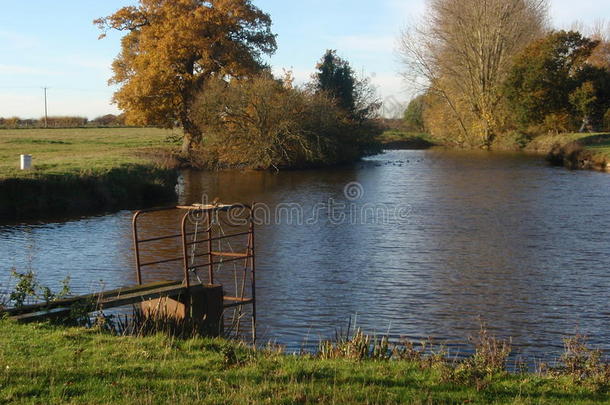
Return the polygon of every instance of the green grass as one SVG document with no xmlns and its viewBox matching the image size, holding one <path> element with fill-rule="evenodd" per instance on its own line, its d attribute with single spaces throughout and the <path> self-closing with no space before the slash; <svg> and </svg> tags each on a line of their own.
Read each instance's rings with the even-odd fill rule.
<svg viewBox="0 0 610 405">
<path fill-rule="evenodd" d="M 30 178 L 48 175 L 74 175 L 102 173 L 115 168 L 151 164 L 141 153 L 160 149 L 170 150 L 176 146 L 174 142 L 167 140 L 171 135 L 175 135 L 172 131 L 153 128 L 92 128 L 80 129 L 39 129 L 17 130 L 0 130 L 0 179 L 13 178 Z M 19 158 L 21 154 L 33 154 L 34 171 L 19 171 Z"/>
<path fill-rule="evenodd" d="M 422 140 L 433 143 L 429 135 L 425 133 L 414 132 L 410 132 L 393 129 L 384 131 L 379 137 L 378 140 L 383 143 L 395 142 L 402 141 L 413 141 Z"/>
<path fill-rule="evenodd" d="M 320 403 L 351 404 L 356 403 L 485 404 L 610 404 L 608 393 L 597 393 L 567 377 L 543 377 L 532 374 L 511 375 L 506 373 L 492 377 L 482 387 L 446 382 L 438 370 L 422 368 L 408 361 L 338 360 L 323 360 L 309 356 L 290 356 L 271 351 L 254 351 L 236 343 L 217 339 L 176 340 L 162 335 L 141 338 L 115 337 L 92 330 L 56 327 L 47 325 L 22 325 L 0 320 L 0 403 L 116 403 L 120 404 L 143 403 L 197 403 L 226 404 L 267 403 L 277 404 Z"/>
<path fill-rule="evenodd" d="M 604 156 L 610 160 L 610 134 L 605 134 L 605 137 L 598 139 L 594 142 L 590 142 L 585 144 L 585 148 L 596 153 Z"/>
<path fill-rule="evenodd" d="M 0 218 L 15 220 L 25 218 L 40 218 L 58 215 L 70 215 L 96 213 L 125 208 L 138 208 L 175 199 L 174 190 L 176 177 L 175 168 L 178 163 L 171 154 L 177 147 L 171 136 L 178 134 L 171 131 L 152 128 L 83 128 L 77 129 L 50 129 L 0 130 Z M 19 169 L 20 154 L 33 154 L 33 170 L 23 171 Z"/>
</svg>

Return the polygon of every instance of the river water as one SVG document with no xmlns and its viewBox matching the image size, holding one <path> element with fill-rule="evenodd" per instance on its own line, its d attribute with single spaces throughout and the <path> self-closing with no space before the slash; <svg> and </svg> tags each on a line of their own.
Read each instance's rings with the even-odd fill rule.
<svg viewBox="0 0 610 405">
<path fill-rule="evenodd" d="M 287 346 L 291 350 L 314 347 L 319 339 L 332 337 L 338 329 L 346 327 L 350 319 L 367 332 L 399 338 L 420 339 L 432 338 L 462 352 L 469 337 L 477 333 L 481 320 L 498 336 L 512 338 L 514 348 L 529 359 L 551 360 L 562 352 L 562 338 L 578 333 L 589 335 L 591 344 L 610 351 L 610 175 L 549 167 L 540 157 L 517 154 L 429 151 L 392 151 L 346 167 L 308 171 L 262 172 L 184 173 L 179 187 L 182 204 L 219 197 L 222 202 L 256 202 L 264 204 L 267 220 L 257 228 L 258 336 Z M 73 291 L 80 294 L 135 283 L 131 238 L 131 212 L 125 211 L 103 216 L 0 226 L 0 283 L 9 289 L 11 269 L 34 271 L 45 285 L 56 286 L 69 274 Z M 176 224 L 166 218 L 146 222 L 158 233 Z"/>
</svg>

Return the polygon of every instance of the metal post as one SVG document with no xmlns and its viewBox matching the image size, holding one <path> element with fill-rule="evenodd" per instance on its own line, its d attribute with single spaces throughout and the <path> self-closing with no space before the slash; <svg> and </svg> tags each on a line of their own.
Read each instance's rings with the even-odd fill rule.
<svg viewBox="0 0 610 405">
<path fill-rule="evenodd" d="M 44 87 L 44 98 L 45 116 L 45 128 L 48 128 L 48 117 L 47 98 L 47 87 Z"/>
<path fill-rule="evenodd" d="M 256 276 L 255 259 L 255 249 L 254 226 L 254 209 L 255 203 L 252 203 L 250 210 L 250 224 L 249 228 L 250 232 L 250 240 L 251 244 L 249 253 L 251 256 L 251 276 L 252 312 L 253 310 L 252 319 L 252 329 L 253 343 L 256 344 L 256 281 L 255 274 Z"/>
<path fill-rule="evenodd" d="M 189 269 L 187 240 L 186 223 L 191 211 L 187 211 L 187 212 L 183 217 L 181 223 L 182 240 L 183 250 L 183 258 L 184 272 L 186 292 L 185 301 L 185 316 L 188 320 L 190 317 L 190 303 L 191 299 L 190 294 L 190 274 Z"/>
<path fill-rule="evenodd" d="M 213 211 L 207 210 L 207 223 L 208 229 L 207 233 L 208 241 L 208 249 L 209 271 L 209 283 L 214 285 L 214 274 L 213 259 L 214 257 L 212 253 L 212 238 L 213 234 L 212 229 L 212 221 L 211 212 Z"/>
<path fill-rule="evenodd" d="M 137 224 L 137 220 L 141 213 L 141 211 L 137 211 L 134 215 L 132 221 L 132 230 L 134 247 L 135 253 L 136 271 L 137 281 L 139 285 L 142 285 L 141 269 L 140 262 L 140 257 L 139 242 Z"/>
</svg>

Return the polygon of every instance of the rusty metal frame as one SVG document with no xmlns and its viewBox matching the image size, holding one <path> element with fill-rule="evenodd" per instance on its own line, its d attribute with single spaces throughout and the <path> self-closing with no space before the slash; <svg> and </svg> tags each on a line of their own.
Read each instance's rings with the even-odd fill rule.
<svg viewBox="0 0 610 405">
<path fill-rule="evenodd" d="M 191 286 L 190 279 L 190 271 L 200 268 L 208 268 L 208 282 L 213 285 L 215 265 L 241 260 L 244 260 L 244 272 L 250 269 L 251 298 L 239 297 L 224 297 L 235 302 L 225 307 L 232 307 L 252 304 L 252 332 L 253 340 L 256 341 L 256 276 L 254 240 L 255 229 L 254 216 L 254 203 L 250 205 L 243 204 L 225 205 L 199 206 L 175 206 L 135 211 L 132 220 L 132 227 L 135 256 L 136 277 L 138 284 L 142 286 L 142 268 L 167 263 L 182 261 L 184 276 L 184 283 L 187 293 Z M 166 235 L 139 240 L 138 221 L 141 215 L 171 210 L 186 210 L 180 221 L 181 234 Z M 248 210 L 248 231 L 218 236 L 214 237 L 212 230 L 212 215 L 222 211 L 229 211 L 237 208 Z M 182 256 L 174 258 L 142 263 L 140 258 L 141 244 L 181 238 L 182 250 Z M 227 239 L 248 235 L 246 252 L 240 253 L 216 252 L 212 250 L 212 241 Z M 195 241 L 189 241 L 188 237 L 196 234 L 196 232 L 187 232 L 188 219 L 193 213 L 204 214 L 207 227 L 207 238 Z M 208 256 L 208 263 L 190 266 L 188 260 L 188 247 L 204 243 L 207 243 L 208 252 L 194 256 L 196 257 Z M 214 257 L 224 257 L 227 258 L 215 262 Z M 187 298 L 187 314 L 189 300 Z"/>
</svg>

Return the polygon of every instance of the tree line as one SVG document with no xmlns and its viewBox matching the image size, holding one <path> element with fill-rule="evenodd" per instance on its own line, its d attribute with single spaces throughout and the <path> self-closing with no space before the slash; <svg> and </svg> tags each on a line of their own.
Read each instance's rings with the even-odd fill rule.
<svg viewBox="0 0 610 405">
<path fill-rule="evenodd" d="M 271 30 L 271 17 L 247 0 L 139 0 L 136 5 L 124 7 L 109 16 L 94 21 L 104 36 L 108 30 L 124 31 L 120 53 L 113 62 L 111 84 L 120 85 L 112 99 L 125 114 L 126 123 L 132 125 L 154 125 L 168 128 L 181 127 L 183 131 L 182 155 L 200 166 L 225 167 L 279 168 L 331 164 L 354 160 L 380 149 L 374 138 L 381 130 L 372 120 L 377 116 L 380 106 L 368 81 L 357 77 L 348 63 L 331 50 L 327 51 L 317 66 L 318 72 L 306 86 L 296 86 L 291 75 L 281 78 L 274 77 L 264 60 L 277 50 L 276 37 Z"/>
<path fill-rule="evenodd" d="M 400 50 L 406 79 L 419 86 L 420 95 L 412 100 L 405 113 L 405 120 L 413 127 L 424 130 L 443 143 L 463 147 L 491 148 L 496 141 L 511 137 L 530 138 L 548 132 L 591 131 L 610 130 L 610 40 L 599 27 L 588 36 L 576 30 L 568 31 L 554 30 L 549 27 L 547 0 L 430 0 L 422 22 L 405 30 L 400 37 Z"/>
<path fill-rule="evenodd" d="M 10 117 L 6 118 L 0 117 L 0 128 L 5 129 L 47 128 L 69 128 L 92 127 L 116 127 L 125 126 L 125 120 L 123 115 L 106 114 L 91 120 L 86 117 L 74 116 L 50 116 L 45 118 L 33 119 L 26 119 L 18 117 Z"/>
</svg>

